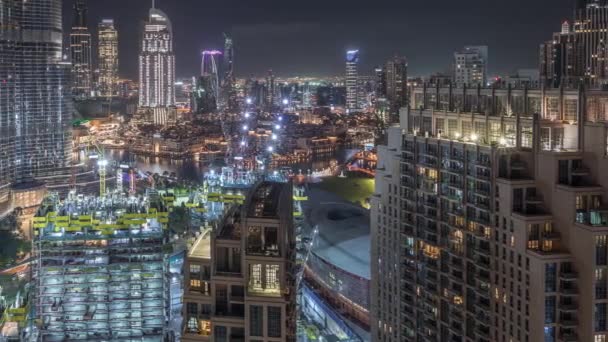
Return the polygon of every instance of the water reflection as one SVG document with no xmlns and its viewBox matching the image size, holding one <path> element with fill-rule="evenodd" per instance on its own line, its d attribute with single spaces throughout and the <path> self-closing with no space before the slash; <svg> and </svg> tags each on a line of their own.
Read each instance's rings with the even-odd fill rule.
<svg viewBox="0 0 608 342">
<path fill-rule="evenodd" d="M 129 164 L 144 172 L 148 171 L 154 173 L 163 174 L 164 172 L 175 173 L 178 178 L 190 181 L 201 181 L 203 174 L 211 168 L 218 168 L 222 166 L 222 162 L 216 162 L 211 165 L 202 163 L 194 160 L 174 160 L 166 158 L 143 156 L 135 154 L 125 150 L 109 150 L 105 151 L 106 158 L 110 161 L 114 161 L 118 164 Z M 312 170 L 312 171 L 324 169 L 332 165 L 342 165 L 357 152 L 355 150 L 347 149 L 338 149 L 335 154 L 316 158 L 308 162 L 292 165 L 291 167 L 294 172 Z M 83 153 L 79 157 L 84 158 Z"/>
</svg>

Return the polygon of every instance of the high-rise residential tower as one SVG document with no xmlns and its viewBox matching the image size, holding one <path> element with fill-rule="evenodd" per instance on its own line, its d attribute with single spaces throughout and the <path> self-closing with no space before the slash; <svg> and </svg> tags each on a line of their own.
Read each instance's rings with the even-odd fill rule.
<svg viewBox="0 0 608 342">
<path fill-rule="evenodd" d="M 7 25 L 0 25 L 0 78 L 2 82 L 0 89 L 0 168 L 0 202 L 6 201 L 11 184 L 28 182 L 34 179 L 56 176 L 58 171 L 69 167 L 71 162 L 71 114 L 69 97 L 69 65 L 62 61 L 62 12 L 60 0 L 42 0 L 28 3 L 26 7 L 22 1 L 9 0 L 1 2 L 2 22 Z"/>
<path fill-rule="evenodd" d="M 384 71 L 384 77 L 385 79 L 384 84 L 387 98 L 391 103 L 391 107 L 397 111 L 401 108 L 406 105 L 407 101 L 407 60 L 403 57 L 396 56 L 387 61 Z"/>
<path fill-rule="evenodd" d="M 72 91 L 75 96 L 79 98 L 85 98 L 90 97 L 93 88 L 92 73 L 92 37 L 88 27 L 87 15 L 88 9 L 85 0 L 77 0 L 74 6 L 74 18 L 70 36 L 70 50 L 72 65 Z"/>
<path fill-rule="evenodd" d="M 594 85 L 605 84 L 608 80 L 608 20 L 605 19 L 608 15 L 608 3 L 604 0 L 579 0 L 576 5 L 574 25 L 573 29 L 575 37 L 575 51 L 577 58 L 577 74 L 588 81 L 586 82 Z"/>
<path fill-rule="evenodd" d="M 356 111 L 359 107 L 359 81 L 358 74 L 359 50 L 349 50 L 346 54 L 346 75 L 345 79 L 346 87 L 346 107 L 347 111 Z"/>
<path fill-rule="evenodd" d="M 255 186 L 243 202 L 228 211 L 217 229 L 203 232 L 189 251 L 185 265 L 186 283 L 184 294 L 184 329 L 181 341 L 259 341 L 268 342 L 277 341 L 296 342 L 296 281 L 294 272 L 295 254 L 295 241 L 293 221 L 293 186 L 288 183 L 262 182 Z"/>
<path fill-rule="evenodd" d="M 106 97 L 117 96 L 118 69 L 118 33 L 114 25 L 114 21 L 111 19 L 103 19 L 98 26 L 98 52 L 99 74 L 99 82 L 100 92 L 102 96 Z"/>
<path fill-rule="evenodd" d="M 493 88 L 459 88 L 425 85 L 411 90 L 411 107 L 401 112 L 401 125 L 390 129 L 388 146 L 380 147 L 376 191 L 372 201 L 372 292 L 373 340 L 380 341 L 604 341 L 608 338 L 608 211 L 605 206 L 608 199 L 608 140 L 607 91 L 564 88 L 557 89 Z"/>
<path fill-rule="evenodd" d="M 143 37 L 139 59 L 139 71 L 140 87 L 139 106 L 147 108 L 166 108 L 175 105 L 175 56 L 173 50 L 173 31 L 171 21 L 165 13 L 156 8 L 151 8 L 149 14 L 149 18 L 144 27 Z"/>
<path fill-rule="evenodd" d="M 454 53 L 454 81 L 456 85 L 460 87 L 464 85 L 469 86 L 486 86 L 488 77 L 488 46 L 466 46 L 461 50 Z"/>
<path fill-rule="evenodd" d="M 564 86 L 573 85 L 578 78 L 576 75 L 576 52 L 575 35 L 568 20 L 562 23 L 562 30 L 553 34 L 552 39 L 540 45 L 540 62 L 539 67 L 540 77 L 544 84 L 553 87 L 558 87 L 563 84 Z"/>
</svg>

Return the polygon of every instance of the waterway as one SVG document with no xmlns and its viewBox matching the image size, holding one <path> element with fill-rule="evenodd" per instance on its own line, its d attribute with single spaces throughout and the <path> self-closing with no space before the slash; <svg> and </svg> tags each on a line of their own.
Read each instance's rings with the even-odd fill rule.
<svg viewBox="0 0 608 342">
<path fill-rule="evenodd" d="M 174 160 L 166 158 L 143 156 L 135 154 L 125 150 L 113 150 L 105 151 L 106 160 L 114 161 L 118 164 L 128 164 L 135 167 L 140 170 L 161 174 L 165 172 L 174 173 L 180 179 L 191 181 L 201 181 L 205 172 L 211 169 L 219 169 L 221 166 L 221 162 L 216 162 L 212 164 L 199 162 L 191 159 L 181 160 Z M 304 172 L 320 170 L 336 165 L 342 165 L 357 152 L 356 150 L 348 149 L 339 149 L 332 155 L 314 158 L 308 162 L 295 164 L 291 166 L 292 170 L 297 173 L 301 171 Z"/>
</svg>

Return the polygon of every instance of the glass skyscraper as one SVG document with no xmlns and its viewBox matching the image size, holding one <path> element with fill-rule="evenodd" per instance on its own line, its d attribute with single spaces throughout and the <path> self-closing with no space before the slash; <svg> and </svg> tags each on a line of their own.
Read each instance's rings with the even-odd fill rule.
<svg viewBox="0 0 608 342">
<path fill-rule="evenodd" d="M 83 0 L 78 0 L 74 6 L 74 19 L 70 36 L 70 49 L 72 65 L 72 91 L 74 95 L 80 98 L 85 98 L 90 97 L 93 86 L 92 75 L 92 37 L 88 27 L 87 16 L 88 8 Z"/>
<path fill-rule="evenodd" d="M 101 95 L 107 97 L 115 96 L 117 92 L 118 72 L 118 33 L 114 25 L 114 21 L 111 19 L 103 19 L 98 26 L 98 49 L 99 71 L 99 82 Z"/>
<path fill-rule="evenodd" d="M 70 65 L 62 61 L 62 12 L 61 0 L 39 0 L 26 2 L 18 0 L 5 0 L 0 2 L 0 83 L 0 202 L 6 201 L 9 187 L 13 183 L 25 183 L 36 179 L 52 177 L 60 170 L 65 170 L 70 164 L 70 127 L 71 113 L 69 109 L 69 90 L 66 83 Z"/>
<path fill-rule="evenodd" d="M 173 34 L 171 22 L 166 14 L 155 8 L 150 9 L 149 21 L 145 25 L 143 35 L 142 49 L 140 55 L 140 86 L 139 107 L 169 107 L 175 105 L 175 92 L 174 88 L 175 78 L 175 56 L 173 50 Z"/>
</svg>

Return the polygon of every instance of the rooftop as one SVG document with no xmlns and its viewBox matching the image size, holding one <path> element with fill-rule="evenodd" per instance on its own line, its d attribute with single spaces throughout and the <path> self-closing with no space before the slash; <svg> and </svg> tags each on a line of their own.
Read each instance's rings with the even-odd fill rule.
<svg viewBox="0 0 608 342">
<path fill-rule="evenodd" d="M 337 267 L 362 278 L 371 279 L 370 262 L 370 235 L 369 212 L 365 209 L 347 202 L 335 194 L 318 189 L 313 188 L 308 192 L 309 200 L 306 204 L 307 217 L 312 226 L 316 226 L 319 232 L 314 244 L 312 252 L 320 258 Z"/>
<path fill-rule="evenodd" d="M 193 245 L 190 249 L 188 256 L 191 257 L 196 258 L 211 259 L 211 241 L 210 237 L 211 229 L 206 229 L 196 240 Z"/>
<path fill-rule="evenodd" d="M 284 184 L 271 182 L 263 182 L 257 186 L 252 196 L 250 204 L 248 208 L 248 217 L 269 218 L 273 218 L 278 216 L 277 212 L 282 188 Z"/>
</svg>

